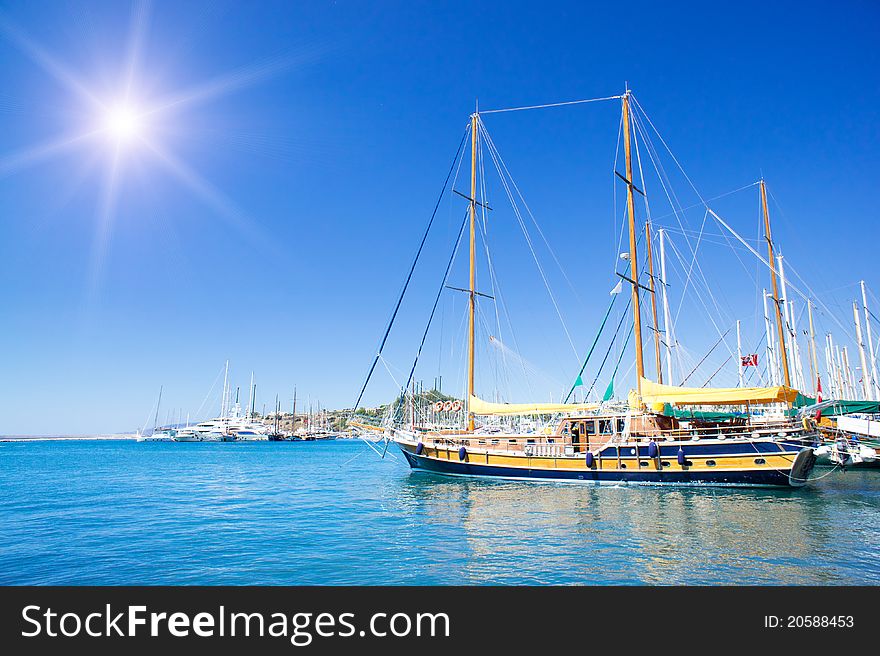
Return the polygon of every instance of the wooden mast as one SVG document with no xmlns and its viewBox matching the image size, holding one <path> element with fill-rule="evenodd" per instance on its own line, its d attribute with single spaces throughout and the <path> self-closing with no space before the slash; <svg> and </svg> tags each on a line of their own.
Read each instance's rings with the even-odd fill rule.
<svg viewBox="0 0 880 656">
<path fill-rule="evenodd" d="M 655 282 L 653 266 L 651 225 L 650 220 L 646 220 L 645 226 L 646 242 L 646 250 L 649 278 L 649 286 L 651 297 L 651 301 L 655 349 L 655 360 L 657 376 L 657 382 L 663 385 L 663 375 L 661 361 L 660 332 L 659 330 L 655 286 Z"/>
<path fill-rule="evenodd" d="M 641 328 L 640 305 L 637 256 L 637 246 L 633 189 L 632 158 L 630 140 L 630 126 L 629 89 L 622 98 L 624 145 L 627 182 L 627 201 L 629 232 L 630 281 L 632 285 L 632 302 L 634 317 L 634 331 L 636 355 L 637 391 L 641 396 L 641 381 L 644 376 L 644 367 Z"/>
<path fill-rule="evenodd" d="M 768 209 L 765 183 L 763 178 L 760 183 L 762 206 L 769 257 L 768 261 L 771 268 L 771 276 L 774 306 L 778 333 L 779 343 L 785 386 L 790 387 L 791 385 L 789 366 L 787 356 L 786 343 L 781 312 L 774 253 L 770 225 L 769 213 Z"/>
<path fill-rule="evenodd" d="M 476 216 L 476 174 L 477 158 L 476 154 L 478 123 L 478 112 L 476 111 L 471 117 L 471 146 L 472 154 L 471 161 L 472 167 L 471 176 L 470 221 L 469 233 L 470 237 L 470 252 L 469 259 L 470 263 L 469 278 L 469 313 L 468 368 L 468 431 L 473 432 L 475 427 L 474 415 L 470 410 L 470 399 L 475 395 L 474 380 L 475 338 L 475 276 L 476 234 L 475 230 Z"/>
</svg>

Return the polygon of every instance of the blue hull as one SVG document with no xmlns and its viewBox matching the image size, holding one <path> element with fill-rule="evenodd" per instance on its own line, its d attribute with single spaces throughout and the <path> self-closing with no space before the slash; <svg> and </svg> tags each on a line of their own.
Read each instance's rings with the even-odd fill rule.
<svg viewBox="0 0 880 656">
<path fill-rule="evenodd" d="M 758 487 L 790 487 L 789 472 L 772 469 L 744 471 L 620 471 L 537 469 L 488 465 L 477 465 L 449 460 L 439 460 L 417 455 L 401 449 L 412 469 L 444 475 L 558 481 L 606 483 L 671 484 Z"/>
</svg>

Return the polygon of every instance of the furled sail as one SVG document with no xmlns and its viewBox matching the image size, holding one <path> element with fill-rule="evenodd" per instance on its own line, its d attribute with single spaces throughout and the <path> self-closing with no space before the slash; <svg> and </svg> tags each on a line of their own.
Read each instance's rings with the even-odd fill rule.
<svg viewBox="0 0 880 656">
<path fill-rule="evenodd" d="M 744 405 L 748 404 L 793 403 L 798 395 L 798 390 L 784 386 L 728 388 L 690 388 L 660 384 L 641 378 L 641 401 L 648 405 L 668 403 L 672 405 Z"/>
<path fill-rule="evenodd" d="M 472 395 L 470 399 L 469 411 L 477 415 L 529 415 L 562 413 L 594 410 L 600 406 L 593 404 L 534 403 L 524 403 L 512 404 L 488 402 Z"/>
</svg>

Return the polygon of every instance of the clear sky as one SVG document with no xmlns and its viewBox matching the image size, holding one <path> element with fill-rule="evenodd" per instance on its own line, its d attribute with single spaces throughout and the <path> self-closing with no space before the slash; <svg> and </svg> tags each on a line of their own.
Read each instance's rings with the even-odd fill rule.
<svg viewBox="0 0 880 656">
<path fill-rule="evenodd" d="M 824 302 L 816 332 L 832 330 L 843 343 L 852 327 L 851 303 L 863 278 L 876 295 L 878 145 L 878 47 L 880 8 L 876 2 L 671 3 L 545 2 L 87 2 L 0 2 L 0 204 L 3 208 L 0 275 L 3 302 L 0 434 L 128 431 L 145 424 L 162 384 L 163 410 L 211 416 L 219 407 L 219 372 L 229 358 L 233 385 L 244 388 L 255 371 L 259 409 L 279 394 L 287 408 L 295 385 L 301 400 L 341 408 L 354 402 L 476 99 L 484 109 L 618 95 L 626 82 L 704 199 L 724 194 L 766 177 L 776 237 L 792 267 Z M 559 394 L 573 379 L 609 302 L 622 209 L 620 184 L 612 180 L 621 103 L 613 102 L 484 116 L 484 123 L 564 271 L 533 231 L 534 244 L 571 338 L 571 346 L 491 165 L 485 158 L 491 251 L 515 330 L 494 331 L 495 311 L 485 300 L 479 352 L 504 353 L 509 372 L 497 372 L 498 357 L 482 357 L 477 391 L 489 398 L 498 386 L 510 402 Z M 706 222 L 698 266 L 718 298 L 684 290 L 689 250 L 705 216 L 701 206 L 682 216 L 687 242 L 659 184 L 645 176 L 653 214 L 684 258 L 670 257 L 670 294 L 680 340 L 697 362 L 733 321 L 742 319 L 745 343 L 757 345 L 764 327 L 755 314 L 767 274 L 741 249 L 732 255 L 717 223 Z M 395 393 L 390 373 L 405 380 L 466 203 L 455 196 L 441 204 L 437 223 L 380 367 L 364 402 L 379 403 Z M 464 298 L 445 292 L 417 376 L 429 384 L 443 374 L 445 391 L 460 392 Z M 744 236 L 760 248 L 755 186 L 711 203 Z M 736 371 L 720 346 L 688 384 L 701 383 L 720 367 L 713 384 L 735 384 Z M 664 164 L 683 207 L 698 200 L 667 154 Z M 448 284 L 466 287 L 466 262 L 458 256 Z M 631 356 L 623 359 L 617 389 L 624 388 Z M 455 187 L 468 192 L 466 161 Z M 490 288 L 484 262 L 479 283 Z"/>
</svg>

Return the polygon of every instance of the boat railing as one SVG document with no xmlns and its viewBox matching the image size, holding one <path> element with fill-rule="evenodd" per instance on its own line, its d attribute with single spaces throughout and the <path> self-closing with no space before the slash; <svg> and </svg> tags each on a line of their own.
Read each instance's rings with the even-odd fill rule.
<svg viewBox="0 0 880 656">
<path fill-rule="evenodd" d="M 687 441 L 705 439 L 753 439 L 773 437 L 786 437 L 792 433 L 803 432 L 803 426 L 786 420 L 757 426 L 717 427 L 695 427 L 667 429 L 644 427 L 632 433 L 591 433 L 584 439 L 572 440 L 569 434 L 540 434 L 518 435 L 488 434 L 466 434 L 450 432 L 433 432 L 423 435 L 422 440 L 433 446 L 446 447 L 475 447 L 481 449 L 522 452 L 527 455 L 556 457 L 571 456 L 597 449 L 607 444 L 646 443 L 650 441 Z"/>
</svg>

